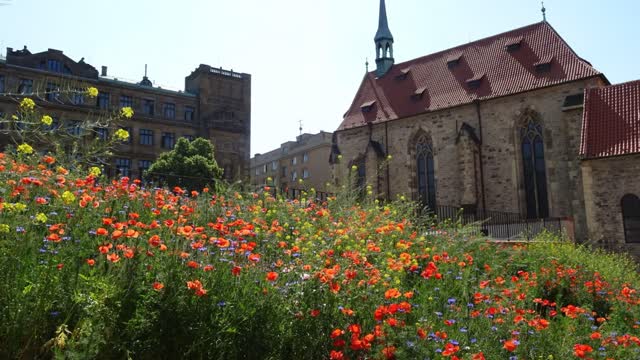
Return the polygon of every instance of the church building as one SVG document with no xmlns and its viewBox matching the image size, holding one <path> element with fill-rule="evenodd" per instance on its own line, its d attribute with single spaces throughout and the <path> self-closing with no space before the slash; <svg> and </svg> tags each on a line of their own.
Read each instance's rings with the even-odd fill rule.
<svg viewBox="0 0 640 360">
<path fill-rule="evenodd" d="M 335 182 L 344 183 L 354 176 L 357 184 L 369 184 L 380 199 L 392 199 L 404 195 L 432 209 L 443 207 L 463 208 L 466 212 L 497 211 L 517 214 L 527 219 L 562 218 L 570 221 L 577 241 L 592 239 L 585 204 L 585 190 L 594 183 L 583 178 L 589 171 L 583 171 L 582 132 L 585 91 L 592 97 L 591 89 L 608 88 L 610 84 L 605 76 L 577 54 L 570 47 L 546 20 L 493 36 L 398 64 L 394 60 L 394 39 L 388 25 L 385 1 L 381 0 L 378 29 L 375 36 L 376 70 L 365 74 L 353 101 L 333 137 L 331 161 Z M 613 200 L 617 216 L 623 219 L 618 198 Z M 597 160 L 591 160 L 593 169 L 602 169 Z M 635 196 L 640 195 L 640 189 L 636 188 Z"/>
</svg>

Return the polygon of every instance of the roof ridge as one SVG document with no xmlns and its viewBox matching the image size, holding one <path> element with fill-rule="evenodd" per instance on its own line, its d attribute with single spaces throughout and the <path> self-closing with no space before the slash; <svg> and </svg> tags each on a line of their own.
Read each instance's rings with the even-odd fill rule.
<svg viewBox="0 0 640 360">
<path fill-rule="evenodd" d="M 483 41 L 489 40 L 489 39 L 502 37 L 506 34 L 514 32 L 521 31 L 528 28 L 546 24 L 550 26 L 547 22 L 541 21 L 510 30 L 483 38 L 477 39 L 473 41 L 463 44 L 457 45 L 453 47 L 428 54 L 418 57 L 399 63 L 394 64 L 394 67 L 398 67 L 407 64 L 423 59 L 446 53 L 461 48 L 470 46 Z M 375 71 L 371 71 L 371 73 L 375 74 Z M 557 34 L 557 32 L 553 31 Z"/>
</svg>

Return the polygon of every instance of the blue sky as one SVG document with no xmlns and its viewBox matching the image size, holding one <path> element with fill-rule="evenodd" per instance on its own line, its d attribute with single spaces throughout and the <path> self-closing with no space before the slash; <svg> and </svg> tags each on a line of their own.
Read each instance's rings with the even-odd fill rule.
<svg viewBox="0 0 640 360">
<path fill-rule="evenodd" d="M 252 74 L 252 153 L 267 152 L 298 135 L 298 120 L 303 120 L 304 132 L 331 131 L 337 128 L 357 89 L 365 70 L 365 58 L 375 58 L 373 39 L 377 26 L 378 0 L 179 0 L 112 0 L 99 2 L 74 0 L 1 0 L 9 6 L 0 6 L 0 48 L 26 46 L 34 53 L 55 47 L 77 61 L 82 57 L 97 68 L 108 65 L 110 75 L 134 81 L 141 80 L 145 64 L 149 64 L 149 77 L 162 87 L 183 89 L 185 77 L 201 63 Z M 389 24 L 395 39 L 394 53 L 397 63 L 540 21 L 540 2 L 535 0 L 387 0 Z M 640 0 L 546 0 L 547 20 L 580 56 L 589 61 L 613 83 L 639 79 Z"/>
</svg>

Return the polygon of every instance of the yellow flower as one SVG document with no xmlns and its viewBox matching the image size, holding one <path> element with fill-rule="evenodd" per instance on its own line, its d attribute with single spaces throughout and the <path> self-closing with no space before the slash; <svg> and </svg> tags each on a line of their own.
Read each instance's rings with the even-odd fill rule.
<svg viewBox="0 0 640 360">
<path fill-rule="evenodd" d="M 7 233 L 11 230 L 10 229 L 9 225 L 5 224 L 0 224 L 0 233 Z"/>
<path fill-rule="evenodd" d="M 392 155 L 389 154 L 387 157 L 387 160 L 391 160 L 392 159 Z"/>
<path fill-rule="evenodd" d="M 43 223 L 46 223 L 48 219 L 46 215 L 43 213 L 38 213 L 35 217 L 36 221 Z"/>
<path fill-rule="evenodd" d="M 89 87 L 88 89 L 87 87 L 86 93 L 89 97 L 93 98 L 97 96 L 99 92 L 97 88 L 93 87 Z"/>
<path fill-rule="evenodd" d="M 26 110 L 33 110 L 35 107 L 35 103 L 32 99 L 28 98 L 25 98 L 21 101 L 20 105 L 21 109 Z"/>
<path fill-rule="evenodd" d="M 17 147 L 17 149 L 18 153 L 25 154 L 32 154 L 34 150 L 33 149 L 31 146 L 25 143 L 22 144 Z"/>
<path fill-rule="evenodd" d="M 122 141 L 126 141 L 128 140 L 130 135 L 128 131 L 124 129 L 119 129 L 114 133 L 114 137 L 118 140 Z"/>
<path fill-rule="evenodd" d="M 128 119 L 132 117 L 134 113 L 133 109 L 130 107 L 123 107 L 120 111 L 120 115 Z"/>
<path fill-rule="evenodd" d="M 101 173 L 101 169 L 98 167 L 94 167 L 96 166 L 89 168 L 89 174 L 95 177 L 99 176 Z"/>
<path fill-rule="evenodd" d="M 73 193 L 69 191 L 65 191 L 61 196 L 63 200 L 66 204 L 70 204 L 74 202 L 76 198 L 74 194 Z"/>
<path fill-rule="evenodd" d="M 41 120 L 42 124 L 47 125 L 45 126 L 49 126 L 51 125 L 53 121 L 52 117 L 48 115 L 44 115 Z"/>
<path fill-rule="evenodd" d="M 17 115 L 13 114 L 11 118 L 13 119 L 11 120 L 17 121 L 19 119 Z"/>
<path fill-rule="evenodd" d="M 351 170 L 353 171 L 357 171 L 358 167 L 356 165 L 352 165 Z"/>
</svg>

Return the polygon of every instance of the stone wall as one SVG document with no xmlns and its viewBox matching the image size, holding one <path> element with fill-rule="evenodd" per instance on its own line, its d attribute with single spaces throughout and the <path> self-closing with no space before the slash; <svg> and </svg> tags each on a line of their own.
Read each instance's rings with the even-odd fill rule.
<svg viewBox="0 0 640 360">
<path fill-rule="evenodd" d="M 542 124 L 550 217 L 572 217 L 576 224 L 576 238 L 583 239 L 586 233 L 583 196 L 581 192 L 573 190 L 582 188 L 580 165 L 578 157 L 581 132 L 582 107 L 564 108 L 565 97 L 583 93 L 585 87 L 603 86 L 601 78 L 593 78 L 514 95 L 475 103 L 373 125 L 339 131 L 336 137 L 338 147 L 343 157 L 339 164 L 334 165 L 334 174 L 337 182 L 342 181 L 350 163 L 366 153 L 370 139 L 385 145 L 393 159 L 389 163 L 389 192 L 392 198 L 402 193 L 417 201 L 418 195 L 416 174 L 415 143 L 417 134 L 424 133 L 430 137 L 433 146 L 436 183 L 436 201 L 438 205 L 460 206 L 473 198 L 471 188 L 476 187 L 476 206 L 481 209 L 485 203 L 488 210 L 525 214 L 526 208 L 520 134 L 520 125 L 531 116 Z M 473 130 L 481 142 L 474 153 L 470 143 L 460 134 L 464 123 Z M 482 174 L 484 178 L 484 200 L 482 194 Z M 367 181 L 373 181 L 376 177 L 367 175 Z M 478 161 L 475 168 L 471 165 L 473 161 Z M 367 163 L 367 172 L 373 168 Z M 469 181 L 468 176 L 474 176 L 473 181 Z"/>
<path fill-rule="evenodd" d="M 640 256 L 640 244 L 626 244 L 625 240 L 621 204 L 622 197 L 627 194 L 634 194 L 640 197 L 640 154 L 600 159 L 582 161 L 582 168 L 586 214 L 588 226 L 588 237 L 590 241 L 611 249 L 627 251 L 636 256 Z"/>
</svg>

